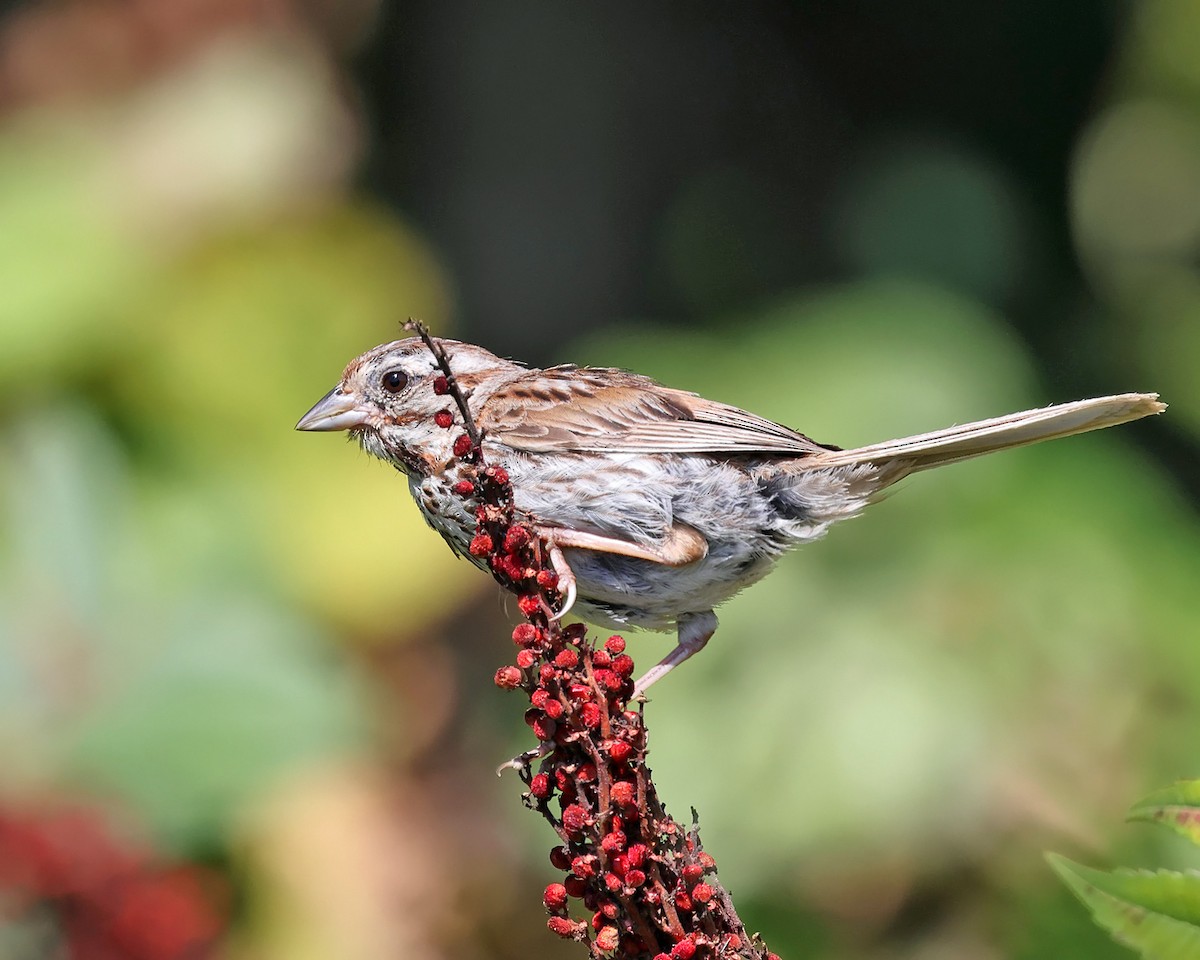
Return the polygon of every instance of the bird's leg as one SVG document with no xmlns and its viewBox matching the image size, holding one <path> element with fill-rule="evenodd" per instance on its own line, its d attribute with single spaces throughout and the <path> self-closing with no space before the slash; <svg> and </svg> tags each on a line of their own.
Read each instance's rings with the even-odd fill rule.
<svg viewBox="0 0 1200 960">
<path fill-rule="evenodd" d="M 577 594 L 576 579 L 562 551 L 563 547 L 615 554 L 662 564 L 668 566 L 682 566 L 705 557 L 708 551 L 708 541 L 693 528 L 677 522 L 668 531 L 661 543 L 653 547 L 602 535 L 556 527 L 536 527 L 536 533 L 547 547 L 552 568 L 559 578 L 559 587 L 564 596 L 564 607 L 550 619 L 560 620 L 574 605 Z"/>
<path fill-rule="evenodd" d="M 715 632 L 719 621 L 712 610 L 701 613 L 684 615 L 678 619 L 678 638 L 676 647 L 655 666 L 645 673 L 636 683 L 631 699 L 641 696 L 653 684 L 704 647 Z"/>
</svg>

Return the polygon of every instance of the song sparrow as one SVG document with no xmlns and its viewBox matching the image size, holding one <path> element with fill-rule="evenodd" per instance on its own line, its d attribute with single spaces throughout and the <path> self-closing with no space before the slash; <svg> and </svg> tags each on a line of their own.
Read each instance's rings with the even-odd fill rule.
<svg viewBox="0 0 1200 960">
<path fill-rule="evenodd" d="M 586 619 L 607 626 L 627 624 L 658 630 L 678 626 L 678 646 L 636 684 L 640 692 L 703 647 L 718 626 L 714 608 L 766 574 L 785 550 L 823 535 L 833 522 L 856 515 L 890 485 L 911 473 L 999 450 L 1123 423 L 1165 410 L 1155 394 L 1126 394 L 1056 405 L 850 450 L 818 443 L 778 423 L 623 370 L 564 366 L 532 370 L 472 344 L 440 339 L 479 430 L 485 461 L 505 467 L 511 479 L 515 510 L 551 548 L 565 593 Z M 381 345 L 350 362 L 339 383 L 298 422 L 297 430 L 349 430 L 367 451 L 402 470 L 422 515 L 457 553 L 484 565 L 467 551 L 476 523 L 470 508 L 450 489 L 457 480 L 452 444 L 459 431 L 445 429 L 451 405 L 431 387 L 440 370 L 424 341 L 414 337 Z"/>
</svg>

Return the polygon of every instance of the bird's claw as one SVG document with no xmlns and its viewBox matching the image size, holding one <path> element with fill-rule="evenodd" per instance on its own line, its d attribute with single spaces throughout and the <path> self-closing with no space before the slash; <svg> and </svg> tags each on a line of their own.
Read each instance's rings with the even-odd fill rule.
<svg viewBox="0 0 1200 960">
<path fill-rule="evenodd" d="M 577 598 L 577 583 L 576 578 L 560 548 L 550 539 L 549 544 L 549 557 L 554 571 L 558 578 L 558 589 L 564 600 L 562 608 L 548 619 L 552 622 L 560 620 L 573 608 Z"/>
<path fill-rule="evenodd" d="M 553 748 L 553 744 L 541 743 L 538 747 L 524 752 L 499 765 L 496 770 L 496 776 L 501 777 L 506 769 L 513 769 L 519 773 L 529 767 L 532 762 L 548 754 Z"/>
</svg>

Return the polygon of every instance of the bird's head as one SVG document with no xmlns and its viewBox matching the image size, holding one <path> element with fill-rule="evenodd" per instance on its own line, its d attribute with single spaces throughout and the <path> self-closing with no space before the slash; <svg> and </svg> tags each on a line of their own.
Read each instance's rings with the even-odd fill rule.
<svg viewBox="0 0 1200 960">
<path fill-rule="evenodd" d="M 442 372 L 427 345 L 417 337 L 382 344 L 351 361 L 338 384 L 319 401 L 295 424 L 298 431 L 349 431 L 369 453 L 389 461 L 409 473 L 418 468 L 417 458 L 437 457 L 462 430 L 462 418 L 452 397 L 436 392 L 434 381 Z M 457 341 L 439 339 L 458 383 L 473 399 L 486 389 L 491 379 L 522 371 L 518 364 L 503 360 L 480 347 Z M 448 411 L 458 429 L 450 429 L 437 422 Z"/>
</svg>

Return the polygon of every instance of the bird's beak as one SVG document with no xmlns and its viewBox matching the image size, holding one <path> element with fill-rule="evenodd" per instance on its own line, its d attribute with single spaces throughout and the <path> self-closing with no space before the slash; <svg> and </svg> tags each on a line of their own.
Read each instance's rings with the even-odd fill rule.
<svg viewBox="0 0 1200 960">
<path fill-rule="evenodd" d="M 340 387 L 336 387 L 328 393 L 303 416 L 296 425 L 295 429 L 303 431 L 330 431 L 345 430 L 363 424 L 368 416 L 360 407 L 353 396 L 342 392 Z"/>
</svg>

